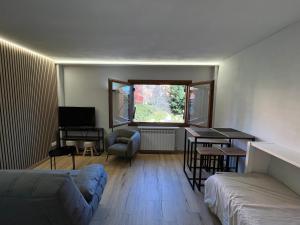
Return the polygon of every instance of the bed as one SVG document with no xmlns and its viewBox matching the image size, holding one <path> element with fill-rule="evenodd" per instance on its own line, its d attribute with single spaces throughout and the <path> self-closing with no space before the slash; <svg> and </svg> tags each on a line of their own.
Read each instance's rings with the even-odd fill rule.
<svg viewBox="0 0 300 225">
<path fill-rule="evenodd" d="M 211 210 L 214 213 L 218 216 L 223 225 L 262 225 L 266 224 L 275 225 L 283 225 L 287 224 L 296 225 L 300 225 L 300 197 L 286 186 L 275 179 L 267 175 L 258 173 L 250 173 L 243 175 L 232 173 L 226 173 L 222 174 L 217 174 L 208 178 L 205 184 L 205 202 Z"/>
<path fill-rule="evenodd" d="M 298 191 L 299 175 L 299 167 L 294 165 L 283 166 L 279 163 L 280 157 L 276 157 L 276 159 L 268 159 L 269 156 L 260 157 L 264 154 L 255 148 L 255 154 L 259 154 L 260 158 L 266 161 L 260 164 L 254 155 L 247 156 L 248 163 L 254 160 L 255 164 L 246 165 L 246 174 L 228 173 L 220 173 L 208 178 L 205 183 L 205 202 L 213 213 L 217 215 L 223 225 L 300 225 L 300 196 Z M 277 173 L 281 170 L 281 174 Z"/>
</svg>

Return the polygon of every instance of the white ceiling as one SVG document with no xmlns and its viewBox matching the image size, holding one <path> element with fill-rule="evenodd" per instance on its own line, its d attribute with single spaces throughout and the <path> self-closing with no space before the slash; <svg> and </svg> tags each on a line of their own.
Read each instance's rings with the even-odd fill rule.
<svg viewBox="0 0 300 225">
<path fill-rule="evenodd" d="M 300 0 L 294 0 L 20 0 L 0 0 L 0 36 L 52 57 L 58 60 L 66 59 L 79 60 L 102 60 L 179 61 L 199 61 L 204 62 L 219 61 L 270 35 L 288 25 L 300 19 Z"/>
</svg>

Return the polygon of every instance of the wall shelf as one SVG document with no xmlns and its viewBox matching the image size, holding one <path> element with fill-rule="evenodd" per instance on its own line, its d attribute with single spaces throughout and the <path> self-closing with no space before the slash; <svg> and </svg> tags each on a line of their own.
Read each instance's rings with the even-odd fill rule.
<svg viewBox="0 0 300 225">
<path fill-rule="evenodd" d="M 296 167 L 300 168 L 300 151 L 295 151 L 297 150 L 290 149 L 277 145 L 273 143 L 263 142 L 251 142 L 250 145 L 252 148 L 249 150 L 253 149 L 255 151 L 259 150 L 269 154 L 291 164 Z"/>
</svg>

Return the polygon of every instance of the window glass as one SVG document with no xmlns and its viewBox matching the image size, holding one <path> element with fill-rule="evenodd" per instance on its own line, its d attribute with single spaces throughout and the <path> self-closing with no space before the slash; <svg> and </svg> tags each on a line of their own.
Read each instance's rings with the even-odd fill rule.
<svg viewBox="0 0 300 225">
<path fill-rule="evenodd" d="M 200 84 L 202 85 L 197 85 L 190 87 L 189 105 L 189 109 L 190 123 L 196 125 L 206 127 L 210 126 L 209 125 L 209 106 L 210 88 L 210 84 Z"/>
<path fill-rule="evenodd" d="M 186 100 L 185 85 L 149 85 L 139 84 L 134 86 L 134 99 L 135 113 L 134 122 L 155 122 L 178 123 L 184 123 L 185 105 Z"/>
<path fill-rule="evenodd" d="M 132 86 L 130 85 L 125 84 L 116 82 L 112 82 L 112 106 L 113 120 L 113 124 L 114 126 L 125 123 L 129 121 L 130 121 L 131 112 L 130 111 L 130 101 L 132 100 L 131 96 L 132 90 Z"/>
</svg>

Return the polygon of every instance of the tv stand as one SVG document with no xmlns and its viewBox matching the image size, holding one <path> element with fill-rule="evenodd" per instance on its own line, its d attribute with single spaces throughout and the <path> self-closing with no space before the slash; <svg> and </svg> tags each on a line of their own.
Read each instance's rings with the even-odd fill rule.
<svg viewBox="0 0 300 225">
<path fill-rule="evenodd" d="M 64 142 L 68 140 L 81 141 L 92 141 L 96 142 L 96 148 L 100 155 L 104 150 L 105 149 L 104 144 L 104 128 L 88 127 L 60 127 L 58 130 L 57 139 L 58 147 L 61 147 L 62 142 Z"/>
</svg>

